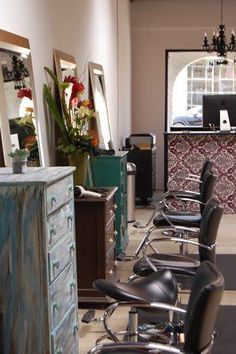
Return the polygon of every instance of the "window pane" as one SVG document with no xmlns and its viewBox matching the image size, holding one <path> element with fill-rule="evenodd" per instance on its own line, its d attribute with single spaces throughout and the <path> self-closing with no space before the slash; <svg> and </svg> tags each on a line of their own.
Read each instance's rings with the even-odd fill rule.
<svg viewBox="0 0 236 354">
<path fill-rule="evenodd" d="M 230 81 L 229 81 L 224 80 L 220 81 L 220 91 L 223 92 L 233 92 L 233 83 L 230 79 Z"/>
</svg>

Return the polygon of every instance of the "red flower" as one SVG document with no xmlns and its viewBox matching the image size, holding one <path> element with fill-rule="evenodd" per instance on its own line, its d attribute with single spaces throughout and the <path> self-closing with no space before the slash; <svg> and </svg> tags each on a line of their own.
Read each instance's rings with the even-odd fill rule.
<svg viewBox="0 0 236 354">
<path fill-rule="evenodd" d="M 77 97 L 77 94 L 82 94 L 84 91 L 84 86 L 82 82 L 78 82 L 76 78 L 72 76 L 67 76 L 69 77 L 65 77 L 64 80 L 65 83 L 71 83 L 73 84 L 72 89 L 72 91 L 70 99 L 70 102 L 71 104 L 73 99 Z"/>
<path fill-rule="evenodd" d="M 17 97 L 20 98 L 26 97 L 30 99 L 31 101 L 32 99 L 32 93 L 31 89 L 24 88 L 20 90 L 19 90 L 17 94 Z"/>
</svg>

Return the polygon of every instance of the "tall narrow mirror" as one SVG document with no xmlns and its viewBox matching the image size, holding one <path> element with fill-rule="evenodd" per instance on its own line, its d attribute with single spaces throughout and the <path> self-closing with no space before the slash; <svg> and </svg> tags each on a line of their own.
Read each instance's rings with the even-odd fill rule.
<svg viewBox="0 0 236 354">
<path fill-rule="evenodd" d="M 97 128 L 99 136 L 99 144 L 101 148 L 106 150 L 113 149 L 113 145 L 110 126 L 108 112 L 106 99 L 105 84 L 103 67 L 99 64 L 89 62 L 89 69 L 90 81 L 93 98 L 95 109 L 97 113 Z"/>
<path fill-rule="evenodd" d="M 0 30 L 0 62 L 1 66 L 0 73 L 0 122 L 1 126 L 4 163 L 7 166 L 11 164 L 8 153 L 17 148 L 26 148 L 31 152 L 28 161 L 28 166 L 39 166 L 41 163 L 41 153 L 39 148 L 38 129 L 39 130 L 36 112 L 36 105 L 34 93 L 34 89 L 30 51 L 29 41 L 25 38 L 2 30 Z"/>
</svg>

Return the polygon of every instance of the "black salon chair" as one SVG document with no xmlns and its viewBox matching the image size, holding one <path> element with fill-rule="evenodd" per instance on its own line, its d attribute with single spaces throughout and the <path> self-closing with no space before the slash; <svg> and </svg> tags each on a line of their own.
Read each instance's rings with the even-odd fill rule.
<svg viewBox="0 0 236 354">
<path fill-rule="evenodd" d="M 148 226 L 151 222 L 156 213 L 164 207 L 166 207 L 168 202 L 173 199 L 177 200 L 181 200 L 184 198 L 191 199 L 195 199 L 199 200 L 201 193 L 201 189 L 206 188 L 202 184 L 204 180 L 205 174 L 208 172 L 212 172 L 213 162 L 210 160 L 205 160 L 202 167 L 201 171 L 199 175 L 188 174 L 187 176 L 180 176 L 180 175 L 172 177 L 168 182 L 167 186 L 173 181 L 179 181 L 190 182 L 197 185 L 197 191 L 192 191 L 184 189 L 184 190 L 180 188 L 176 190 L 172 190 L 168 188 L 167 193 L 166 191 L 161 199 L 156 205 L 154 209 L 147 222 L 143 226 L 138 221 L 133 224 L 134 227 L 139 228 L 144 228 Z"/>
<path fill-rule="evenodd" d="M 211 173 L 212 172 L 207 171 L 204 176 L 203 180 L 201 184 L 201 192 L 197 199 L 183 198 L 179 199 L 185 202 L 188 201 L 192 203 L 195 203 L 200 206 L 200 212 L 196 213 L 189 211 L 184 210 L 178 211 L 171 210 L 167 208 L 164 208 L 158 211 L 158 213 L 153 219 L 153 226 L 148 229 L 133 255 L 129 256 L 129 255 L 122 254 L 117 257 L 117 259 L 122 261 L 127 259 L 127 261 L 136 259 L 139 257 L 140 253 L 148 242 L 153 231 L 159 229 L 165 229 L 165 234 L 170 235 L 174 235 L 181 238 L 191 237 L 192 238 L 197 237 L 198 231 L 201 221 L 202 215 L 205 205 L 210 198 L 212 198 L 217 177 Z M 187 251 L 187 247 L 184 248 L 182 243 L 180 246 L 180 253 L 182 254 Z"/>
<path fill-rule="evenodd" d="M 88 354 L 100 353 L 101 354 L 128 354 L 153 352 L 151 353 L 160 352 L 167 353 L 206 354 L 210 353 L 213 346 L 215 324 L 218 310 L 224 289 L 224 279 L 222 275 L 215 265 L 206 261 L 201 264 L 195 276 L 188 303 L 186 310 L 165 304 L 155 303 L 148 304 L 144 295 L 143 302 L 146 301 L 146 303 L 136 303 L 137 308 L 149 308 L 158 315 L 158 309 L 170 311 L 177 313 L 184 313 L 183 323 L 184 343 L 178 343 L 178 336 L 173 337 L 175 341 L 168 345 L 151 342 L 144 343 L 139 341 L 120 342 L 114 333 L 113 339 L 118 343 L 100 344 L 91 349 Z M 104 290 L 104 286 L 100 288 L 98 280 L 95 285 L 97 290 Z M 113 311 L 120 305 L 116 302 L 116 307 L 112 303 Z M 108 281 L 106 294 L 108 292 L 110 284 Z"/>
<path fill-rule="evenodd" d="M 216 240 L 220 222 L 223 214 L 223 210 L 215 199 L 210 199 L 206 204 L 202 216 L 197 241 L 182 239 L 174 237 L 167 237 L 152 239 L 146 245 L 147 248 L 151 244 L 157 244 L 163 242 L 170 242 L 186 244 L 190 244 L 198 248 L 199 253 L 199 257 L 195 258 L 189 256 L 174 254 L 159 253 L 147 254 L 146 256 L 144 249 L 144 256 L 135 263 L 133 270 L 136 275 L 140 277 L 147 276 L 160 269 L 168 269 L 172 271 L 178 281 L 185 289 L 189 289 L 191 287 L 192 277 L 195 275 L 200 263 L 206 260 L 215 264 L 215 260 Z"/>
</svg>

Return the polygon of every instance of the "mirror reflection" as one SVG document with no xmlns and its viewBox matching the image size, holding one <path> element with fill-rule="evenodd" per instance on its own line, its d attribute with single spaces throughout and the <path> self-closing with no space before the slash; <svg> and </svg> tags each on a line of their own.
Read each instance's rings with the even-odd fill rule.
<svg viewBox="0 0 236 354">
<path fill-rule="evenodd" d="M 63 82 L 69 78 L 73 77 L 77 78 L 77 69 L 76 64 L 75 57 L 71 55 L 55 49 L 54 52 L 54 58 L 56 70 L 56 74 L 59 81 Z M 65 90 L 66 100 L 66 101 L 69 107 L 69 99 L 71 96 L 72 88 L 73 84 L 71 82 L 71 85 Z"/>
<path fill-rule="evenodd" d="M 108 113 L 106 99 L 105 86 L 104 73 L 103 69 L 101 65 L 89 62 L 89 68 L 90 80 L 94 104 L 97 115 L 97 128 L 99 136 L 99 142 L 100 148 L 108 150 L 113 149 L 113 145 L 112 141 L 111 132 Z"/>
<path fill-rule="evenodd" d="M 168 51 L 168 112 L 167 116 L 169 128 L 203 127 L 203 96 L 210 95 L 223 95 L 236 93 L 236 71 L 234 59 L 229 57 L 222 61 L 216 56 L 212 55 L 208 55 L 204 52 L 178 51 Z"/>
<path fill-rule="evenodd" d="M 1 131 L 5 133 L 2 135 L 5 165 L 9 165 L 8 153 L 18 148 L 25 148 L 29 150 L 30 154 L 28 161 L 29 166 L 40 166 L 40 156 L 35 109 L 31 63 L 29 44 L 28 40 L 22 37 L 0 30 L 0 84 L 1 106 L 0 110 L 1 122 Z"/>
<path fill-rule="evenodd" d="M 39 155 L 36 126 L 34 105 L 32 95 L 32 85 L 28 68 L 28 57 L 8 51 L 0 50 L 0 61 L 2 69 L 4 90 L 6 99 L 7 112 L 10 129 L 11 144 L 13 152 L 16 148 L 25 148 L 30 151 L 30 155 L 28 159 L 28 165 L 33 166 L 39 166 Z"/>
</svg>

